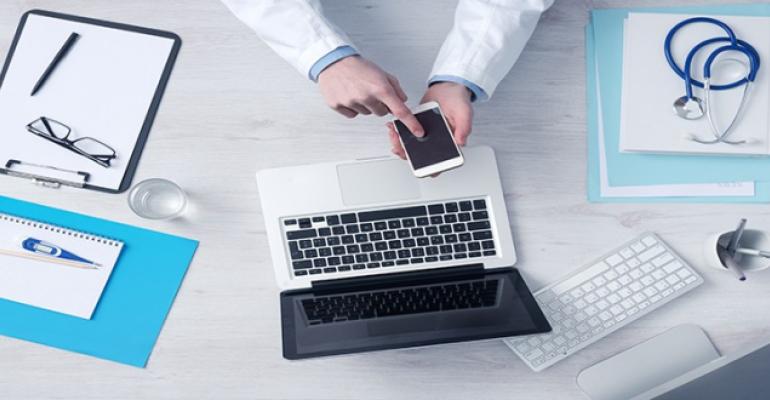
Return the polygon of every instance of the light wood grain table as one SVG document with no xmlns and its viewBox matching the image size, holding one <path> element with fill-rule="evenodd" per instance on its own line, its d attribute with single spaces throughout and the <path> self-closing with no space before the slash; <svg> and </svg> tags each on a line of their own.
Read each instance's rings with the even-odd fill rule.
<svg viewBox="0 0 770 400">
<path fill-rule="evenodd" d="M 724 353 L 770 336 L 770 273 L 752 275 L 742 284 L 727 274 L 704 266 L 700 246 L 708 233 L 733 227 L 739 217 L 748 217 L 751 227 L 767 229 L 770 219 L 768 205 L 628 204 L 589 204 L 586 200 L 586 134 L 583 30 L 591 8 L 636 5 L 667 5 L 669 1 L 596 1 L 560 0 L 545 15 L 523 55 L 490 102 L 477 105 L 472 144 L 489 144 L 496 149 L 521 271 L 535 290 L 643 231 L 655 231 L 703 273 L 706 283 L 700 288 L 541 373 L 533 373 L 499 341 L 476 342 L 293 362 L 281 358 L 278 299 L 254 177 L 257 169 L 385 154 L 389 149 L 382 118 L 370 117 L 348 120 L 331 112 L 323 103 L 315 85 L 289 67 L 216 0 L 69 0 L 3 0 L 0 4 L 0 52 L 5 55 L 22 12 L 32 8 L 48 9 L 174 31 L 184 39 L 183 47 L 135 178 L 164 177 L 177 182 L 189 192 L 193 208 L 182 221 L 160 222 L 145 221 L 131 214 L 124 196 L 71 189 L 51 190 L 0 175 L 0 194 L 194 238 L 202 242 L 146 369 L 139 369 L 14 339 L 0 338 L 0 399 L 50 398 L 55 399 L 438 399 L 562 399 L 582 397 L 574 379 L 581 369 L 680 323 L 693 322 L 703 326 Z M 420 98 L 435 55 L 451 24 L 455 1 L 326 1 L 329 17 L 345 29 L 364 53 L 400 79 L 412 101 Z"/>
</svg>

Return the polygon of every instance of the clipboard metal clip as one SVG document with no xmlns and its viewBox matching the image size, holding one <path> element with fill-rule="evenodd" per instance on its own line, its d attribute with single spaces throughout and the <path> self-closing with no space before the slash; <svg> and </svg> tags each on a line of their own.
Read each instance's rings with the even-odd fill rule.
<svg viewBox="0 0 770 400">
<path fill-rule="evenodd" d="M 5 163 L 4 168 L 0 168 L 0 173 L 8 175 L 32 180 L 36 184 L 46 187 L 55 189 L 63 186 L 67 186 L 79 188 L 84 188 L 90 178 L 90 174 L 86 172 L 69 170 L 56 167 L 24 162 L 19 160 L 10 159 Z"/>
</svg>

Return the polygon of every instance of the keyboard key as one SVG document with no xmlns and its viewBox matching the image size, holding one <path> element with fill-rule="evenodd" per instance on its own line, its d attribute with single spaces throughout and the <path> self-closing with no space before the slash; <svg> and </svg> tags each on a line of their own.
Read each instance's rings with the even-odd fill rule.
<svg viewBox="0 0 770 400">
<path fill-rule="evenodd" d="M 329 215 L 331 216 L 327 216 L 326 219 L 327 225 L 334 226 L 332 225 L 337 225 L 340 223 L 339 218 L 338 216 L 334 215 Z"/>
<path fill-rule="evenodd" d="M 426 217 L 419 217 L 421 218 L 417 218 L 416 221 L 417 226 L 425 226 L 429 224 L 429 219 Z"/>
<path fill-rule="evenodd" d="M 342 214 L 340 217 L 341 222 L 344 224 L 350 224 L 358 222 L 357 218 L 355 213 L 348 213 L 346 214 Z M 367 221 L 362 221 L 365 222 Z"/>
<path fill-rule="evenodd" d="M 365 265 L 363 264 L 355 264 L 352 266 L 353 270 L 358 270 L 365 269 Z"/>
<path fill-rule="evenodd" d="M 332 227 L 332 233 L 335 235 L 341 235 L 345 233 L 345 228 L 342 226 L 336 226 Z"/>
<path fill-rule="evenodd" d="M 305 239 L 299 241 L 299 247 L 302 249 L 306 249 L 312 247 L 312 242 L 309 240 Z"/>
<path fill-rule="evenodd" d="M 404 219 L 401 221 L 404 228 L 411 228 L 415 226 L 415 220 L 410 218 L 406 219 Z"/>
<path fill-rule="evenodd" d="M 426 207 L 424 206 L 414 206 L 412 207 L 407 207 L 394 209 L 373 211 L 360 212 L 358 215 L 359 222 L 368 222 L 378 220 L 399 219 L 403 218 L 423 216 L 427 214 Z"/>
<path fill-rule="evenodd" d="M 485 200 L 481 199 L 473 201 L 473 206 L 475 210 L 485 210 L 486 208 L 486 204 Z"/>
<path fill-rule="evenodd" d="M 467 226 L 467 230 L 472 231 L 483 230 L 487 230 L 491 228 L 489 221 L 480 221 L 476 222 L 470 222 L 466 224 Z"/>
<path fill-rule="evenodd" d="M 284 225 L 289 226 L 295 225 L 297 224 L 297 220 L 295 219 L 286 219 L 288 220 L 284 220 Z"/>
<path fill-rule="evenodd" d="M 311 221 L 309 218 L 302 218 L 298 220 L 299 227 L 303 229 L 309 228 L 312 226 Z"/>
<path fill-rule="evenodd" d="M 313 223 L 318 223 L 326 221 L 324 220 L 326 219 L 322 216 L 316 216 L 311 218 Z"/>
<path fill-rule="evenodd" d="M 445 211 L 443 204 L 433 204 L 428 206 L 428 211 L 430 215 L 439 214 L 443 214 Z"/>
<path fill-rule="evenodd" d="M 485 250 L 484 252 L 483 250 L 483 255 L 486 256 L 494 256 L 496 255 L 496 251 L 494 250 Z"/>
<path fill-rule="evenodd" d="M 294 261 L 292 264 L 294 269 L 305 269 L 312 268 L 312 262 L 309 260 L 302 260 L 298 261 Z"/>
<path fill-rule="evenodd" d="M 310 238 L 316 237 L 317 233 L 316 229 L 305 229 L 303 230 L 290 231 L 286 233 L 286 235 L 288 240 L 294 240 Z"/>
<path fill-rule="evenodd" d="M 455 202 L 451 202 L 453 203 L 446 203 L 444 206 L 447 213 L 454 213 L 458 211 L 459 209 L 459 207 L 457 203 Z"/>
<path fill-rule="evenodd" d="M 323 269 L 324 273 L 332 273 L 337 272 L 337 268 L 335 267 L 328 267 Z"/>
<path fill-rule="evenodd" d="M 308 274 L 307 270 L 298 270 L 294 272 L 295 276 L 304 276 Z"/>
<path fill-rule="evenodd" d="M 470 211 L 473 209 L 472 204 L 470 201 L 461 201 L 459 204 L 461 212 L 462 211 Z"/>
<path fill-rule="evenodd" d="M 310 269 L 310 274 L 313 275 L 322 273 L 322 270 L 320 269 L 312 269 L 311 271 Z"/>
<path fill-rule="evenodd" d="M 476 240 L 485 240 L 492 239 L 492 232 L 490 231 L 477 231 L 473 233 L 473 239 Z"/>
<path fill-rule="evenodd" d="M 476 211 L 472 213 L 472 216 L 473 220 L 484 220 L 488 219 L 488 213 L 485 211 Z"/>
</svg>

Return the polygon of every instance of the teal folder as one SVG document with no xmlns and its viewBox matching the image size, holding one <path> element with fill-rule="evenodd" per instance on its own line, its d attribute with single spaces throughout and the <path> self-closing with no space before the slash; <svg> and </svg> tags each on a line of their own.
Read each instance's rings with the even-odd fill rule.
<svg viewBox="0 0 770 400">
<path fill-rule="evenodd" d="M 620 121 L 620 107 L 622 72 L 623 23 L 629 12 L 645 12 L 738 15 L 770 15 L 770 5 L 733 5 L 727 6 L 594 10 L 591 14 L 591 22 L 586 28 L 586 46 L 589 160 L 588 197 L 590 201 L 651 202 L 770 202 L 770 157 L 733 157 L 717 156 L 663 155 L 620 153 L 618 146 Z M 749 181 L 755 181 L 756 194 L 752 197 L 668 197 L 636 198 L 601 198 L 599 194 L 598 135 L 597 109 L 602 106 L 608 179 L 611 186 Z M 596 79 L 600 79 L 601 104 L 597 104 Z M 596 76 L 596 63 L 598 63 L 599 76 Z"/>
<path fill-rule="evenodd" d="M 0 299 L 0 334 L 138 367 L 145 366 L 179 288 L 198 245 L 196 241 L 22 201 L 0 196 L 0 212 L 54 224 L 123 241 L 125 245 L 91 321 Z"/>
</svg>

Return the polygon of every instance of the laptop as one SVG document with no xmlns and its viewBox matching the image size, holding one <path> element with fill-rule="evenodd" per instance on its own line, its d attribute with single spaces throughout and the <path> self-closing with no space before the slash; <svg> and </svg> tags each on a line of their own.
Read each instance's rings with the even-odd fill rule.
<svg viewBox="0 0 770 400">
<path fill-rule="evenodd" d="M 489 146 L 464 149 L 465 164 L 460 168 L 443 173 L 439 177 L 419 179 L 413 176 L 406 162 L 388 157 L 263 170 L 256 174 L 275 276 L 281 293 L 280 299 L 284 358 L 296 359 L 548 332 L 551 328 L 515 267 L 516 255 L 494 152 Z"/>
</svg>

